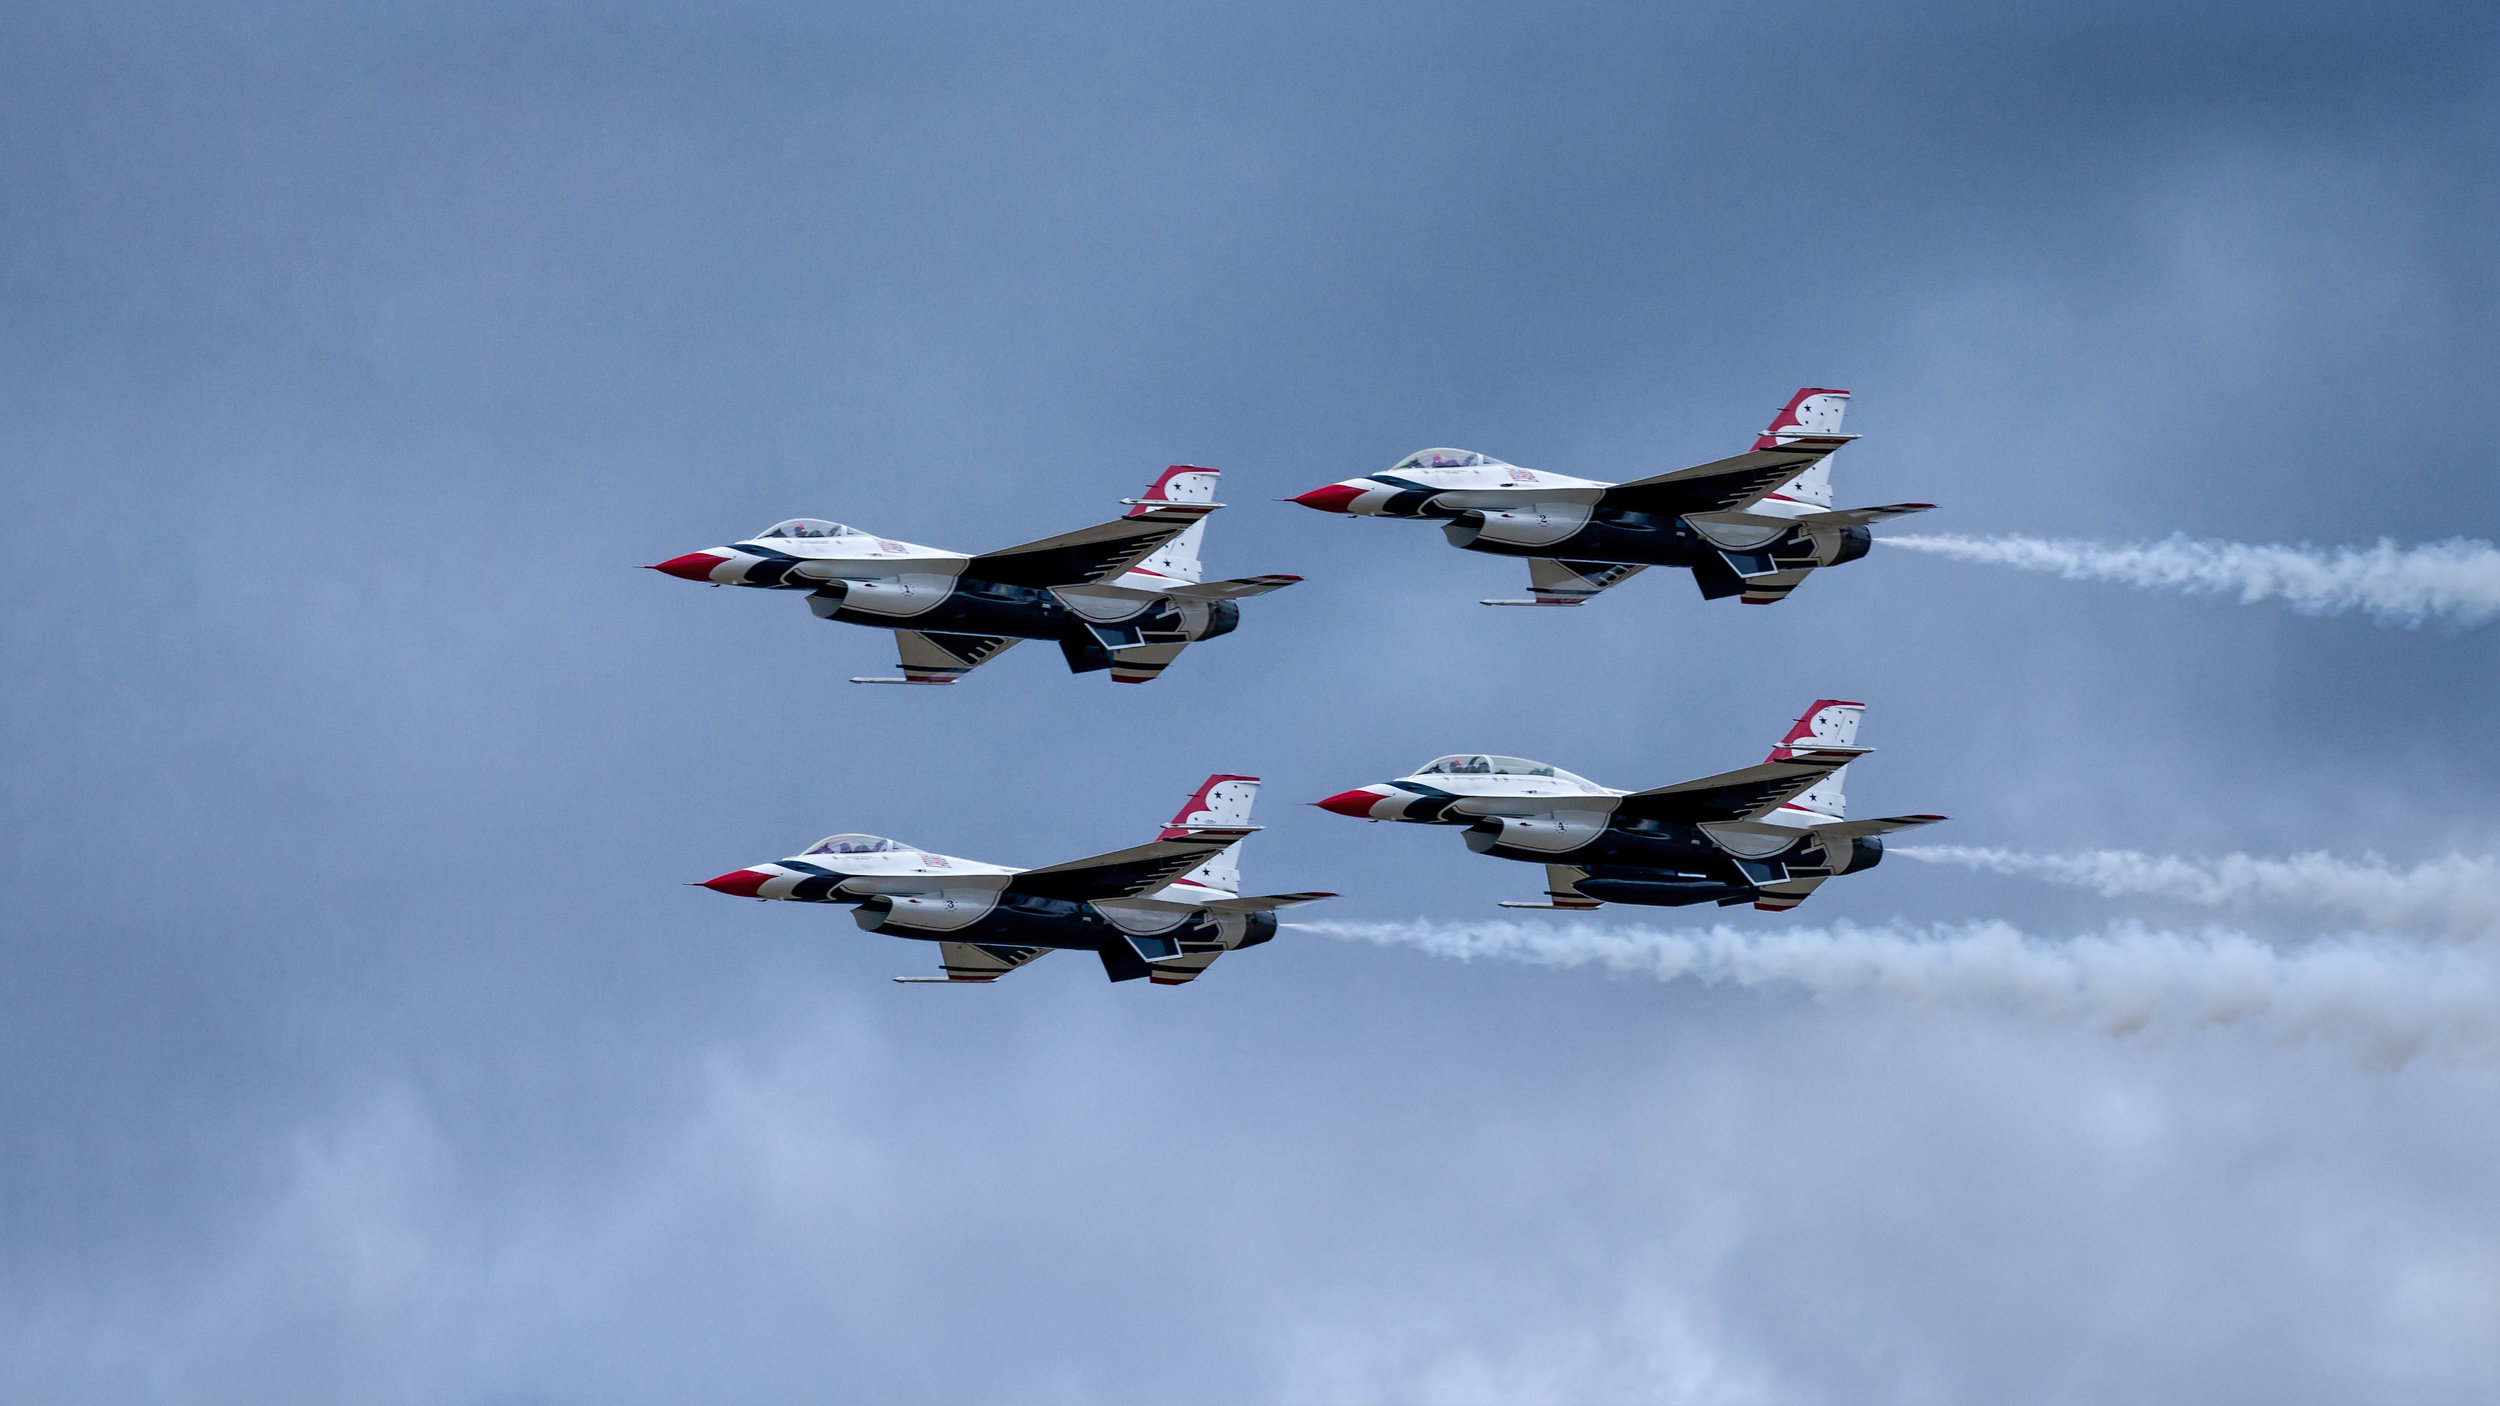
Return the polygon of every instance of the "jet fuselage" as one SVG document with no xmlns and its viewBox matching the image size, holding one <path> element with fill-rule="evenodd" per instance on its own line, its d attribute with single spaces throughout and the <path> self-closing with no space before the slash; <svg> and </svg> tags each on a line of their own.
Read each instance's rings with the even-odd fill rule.
<svg viewBox="0 0 2500 1406">
<path fill-rule="evenodd" d="M 1007 891 L 1008 881 L 1020 871 L 893 845 L 891 849 L 846 854 L 810 853 L 724 874 L 703 885 L 735 896 L 854 906 L 854 919 L 865 931 L 936 941 L 990 942 L 1096 951 L 1128 939 L 1146 939 L 1146 947 L 1208 942 L 1229 948 L 1259 944 L 1276 934 L 1274 913 L 1213 913 L 1190 903 L 1195 885 L 1180 881 L 1145 899 L 1082 901 Z M 1206 892 L 1205 899 L 1229 898 L 1229 894 Z"/>
<path fill-rule="evenodd" d="M 1241 609 L 1236 601 L 1179 598 L 1158 592 L 1145 572 L 1131 571 L 1117 585 L 1040 587 L 984 580 L 970 572 L 972 558 L 854 533 L 823 541 L 745 541 L 676 558 L 658 567 L 669 574 L 716 584 L 807 593 L 810 610 L 822 619 L 919 632 L 1057 641 L 1079 671 L 1108 667 L 1111 649 L 1147 644 L 1182 644 L 1220 637 L 1238 628 Z"/>
<path fill-rule="evenodd" d="M 1762 884 L 1862 871 L 1881 863 L 1882 840 L 1864 836 L 1842 845 L 1827 845 L 1810 830 L 1798 829 L 1793 836 L 1709 830 L 1702 825 L 1612 814 L 1615 796 L 1600 797 L 1605 808 L 1500 815 L 1498 798 L 1478 798 L 1461 810 L 1457 800 L 1425 796 L 1401 807 L 1407 813 L 1365 816 L 1463 828 L 1468 849 L 1487 856 L 1545 865 L 1564 864 L 1588 870 L 1589 877 L 1576 885 L 1583 894 L 1601 901 L 1656 906 L 1748 902 Z M 1360 790 L 1320 803 L 1341 813 L 1355 813 Z"/>
<path fill-rule="evenodd" d="M 1787 902 L 1828 878 L 1876 867 L 1884 853 L 1880 838 L 1821 829 L 1839 823 L 1837 787 L 1809 792 L 1801 776 L 1788 798 L 1768 797 L 1762 807 L 1715 820 L 1656 815 L 1657 792 L 1635 796 L 1538 763 L 1515 757 L 1459 754 L 1438 759 L 1405 778 L 1349 790 L 1316 802 L 1321 808 L 1354 818 L 1461 827 L 1469 850 L 1492 857 L 1578 870 L 1572 898 L 1660 907 L 1700 903 Z M 1789 743 L 1811 737 L 1816 718 L 1846 718 L 1832 729 L 1854 737 L 1856 705 L 1823 700 L 1800 721 L 1766 767 L 1798 754 Z"/>
<path fill-rule="evenodd" d="M 1314 490 L 1294 501 L 1348 515 L 1442 520 L 1445 539 L 1461 549 L 1493 555 L 1695 569 L 1712 578 L 1725 575 L 1739 592 L 1743 576 L 1832 566 L 1861 559 L 1871 551 L 1872 531 L 1862 525 L 1832 530 L 1763 523 L 1699 523 L 1680 515 L 1605 508 L 1592 501 L 1605 485 L 1572 479 L 1556 485 L 1436 485 L 1411 474 L 1383 473 Z M 1433 476 L 1456 479 L 1463 471 L 1443 470 Z"/>
</svg>

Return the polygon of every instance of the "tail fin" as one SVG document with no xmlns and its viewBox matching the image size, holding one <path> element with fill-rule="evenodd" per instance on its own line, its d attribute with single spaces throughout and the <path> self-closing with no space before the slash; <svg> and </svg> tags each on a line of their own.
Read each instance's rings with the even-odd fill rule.
<svg viewBox="0 0 2500 1406">
<path fill-rule="evenodd" d="M 1846 391 L 1801 387 L 1756 441 L 1756 451 L 1781 448 L 1807 440 L 1838 439 L 1849 395 Z M 1787 513 L 1831 509 L 1834 501 L 1830 477 L 1830 459 L 1827 455 L 1764 497 L 1754 510 L 1778 512 L 1784 507 Z"/>
<path fill-rule="evenodd" d="M 1120 584 L 1150 589 L 1160 581 L 1196 584 L 1202 580 L 1200 549 L 1206 526 L 1204 518 L 1185 529 L 1153 554 L 1132 566 L 1129 572 L 1149 578 L 1143 581 L 1123 580 Z M 1166 469 L 1132 504 L 1127 517 L 1139 517 L 1167 504 L 1212 504 L 1220 470 L 1177 464 Z"/>
<path fill-rule="evenodd" d="M 1193 585 L 1200 584 L 1204 575 L 1199 552 L 1208 523 L 1202 519 L 1186 528 L 1151 555 L 1131 566 L 1116 584 L 1133 588 L 1152 589 L 1176 584 Z"/>
<path fill-rule="evenodd" d="M 1812 752 L 1820 747 L 1853 748 L 1865 705 L 1858 702 L 1823 699 L 1814 702 L 1766 757 L 1766 761 L 1783 761 L 1800 752 Z M 1816 783 L 1812 788 L 1785 804 L 1836 819 L 1845 817 L 1845 775 L 1848 768 L 1844 765 Z"/>
<path fill-rule="evenodd" d="M 1808 387 L 1799 389 L 1768 426 L 1753 447 L 1758 451 L 1780 448 L 1799 440 L 1844 438 L 1841 428 L 1850 393 L 1844 390 Z"/>
<path fill-rule="evenodd" d="M 1171 504 L 1212 504 L 1220 470 L 1197 466 L 1173 465 L 1155 479 L 1137 500 L 1125 500 L 1133 506 L 1127 517 L 1145 516 L 1159 506 Z"/>
<path fill-rule="evenodd" d="M 1218 773 L 1207 778 L 1166 825 L 1158 838 L 1174 840 L 1205 829 L 1247 829 L 1261 778 Z M 1177 881 L 1229 894 L 1238 894 L 1240 883 L 1238 860 L 1240 844 L 1235 842 Z"/>
</svg>

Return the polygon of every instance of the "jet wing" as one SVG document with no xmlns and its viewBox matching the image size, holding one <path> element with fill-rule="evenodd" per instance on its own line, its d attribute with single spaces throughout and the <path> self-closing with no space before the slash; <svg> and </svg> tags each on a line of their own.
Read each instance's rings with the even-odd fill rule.
<svg viewBox="0 0 2500 1406">
<path fill-rule="evenodd" d="M 1929 814 L 1866 819 L 1819 824 L 1812 827 L 1817 834 L 1829 838 L 1849 839 L 1873 836 L 1945 821 L 1945 816 Z"/>
<path fill-rule="evenodd" d="M 987 983 L 1048 953 L 1049 948 L 993 944 L 975 944 L 941 941 L 939 947 L 944 976 L 938 977 L 894 977 L 896 983 Z"/>
<path fill-rule="evenodd" d="M 1864 753 L 1867 749 L 1830 748 L 1687 782 L 1626 795 L 1617 803 L 1616 814 L 1628 817 L 1686 823 L 1745 820 L 1767 813 Z"/>
<path fill-rule="evenodd" d="M 1576 606 L 1647 568 L 1639 565 L 1529 558 L 1532 599 L 1483 599 L 1479 603 L 1490 606 Z"/>
<path fill-rule="evenodd" d="M 1273 895 L 1249 896 L 1210 900 L 1194 906 L 1218 913 L 1252 913 L 1269 911 L 1337 897 L 1336 893 L 1312 891 Z"/>
<path fill-rule="evenodd" d="M 1213 504 L 1170 504 L 1155 506 L 1137 515 L 973 557 L 965 574 L 976 579 L 1043 588 L 1104 582 L 1118 577 L 1212 511 Z"/>
<path fill-rule="evenodd" d="M 1250 833 L 1246 828 L 1201 832 L 1016 874 L 1008 880 L 1005 892 L 1074 901 L 1142 897 L 1152 894 Z"/>
<path fill-rule="evenodd" d="M 1162 593 L 1176 598 L 1210 600 L 1232 600 L 1261 595 L 1299 582 L 1302 577 L 1286 574 L 1272 574 L 1261 576 L 1195 584 L 1175 585 Z"/>
<path fill-rule="evenodd" d="M 1812 513 L 1795 521 L 1809 530 L 1866 526 L 1933 509 L 1936 505 L 1921 503 L 1899 504 Z"/>
<path fill-rule="evenodd" d="M 1934 504 L 1907 503 L 1842 510 L 1817 511 L 1798 516 L 1775 515 L 1742 510 L 1686 513 L 1687 519 L 1699 526 L 1749 527 L 1782 530 L 1794 528 L 1810 531 L 1833 531 L 1874 524 L 1934 509 Z"/>
<path fill-rule="evenodd" d="M 1598 507 L 1663 515 L 1730 511 L 1748 506 L 1828 455 L 1846 441 L 1834 438 L 1826 440 L 1802 439 L 1789 446 L 1754 451 L 1675 472 L 1611 486 L 1599 496 Z"/>
<path fill-rule="evenodd" d="M 939 685 L 952 684 L 963 675 L 994 658 L 1018 642 L 1016 638 L 897 630 L 898 665 L 904 672 L 904 678 L 853 677 L 850 682 L 862 684 L 910 684 Z"/>
</svg>

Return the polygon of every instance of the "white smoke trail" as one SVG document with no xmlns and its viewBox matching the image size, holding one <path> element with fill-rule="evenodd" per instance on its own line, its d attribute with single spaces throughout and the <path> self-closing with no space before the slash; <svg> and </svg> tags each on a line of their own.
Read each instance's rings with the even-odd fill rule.
<svg viewBox="0 0 2500 1406">
<path fill-rule="evenodd" d="M 2435 929 L 2460 938 L 2500 937 L 2500 860 L 2457 854 L 2399 869 L 2373 854 L 2355 862 L 2312 851 L 2274 860 L 2236 854 L 2200 859 L 2106 849 L 2059 856 L 1977 846 L 1892 846 L 1888 855 L 2087 888 L 2106 896 L 2151 895 L 2216 907 L 2270 903 L 2349 915 L 2381 931 Z"/>
<path fill-rule="evenodd" d="M 1972 561 L 2055 574 L 2069 580 L 2105 580 L 2146 588 L 2172 588 L 2190 593 L 2236 595 L 2243 604 L 2277 597 L 2303 613 L 2332 614 L 2357 608 L 2381 620 L 2411 626 L 2435 616 L 2474 626 L 2500 615 L 2500 550 L 2492 542 L 2459 538 L 2406 548 L 2383 538 L 2375 547 L 2325 549 L 2196 540 L 2180 534 L 2158 542 L 2124 545 L 2012 535 L 1989 537 L 1907 534 L 1879 538 L 1890 545 Z"/>
<path fill-rule="evenodd" d="M 1915 1004 L 1987 1008 L 2037 1019 L 2082 1022 L 2117 1036 L 2246 1024 L 2290 1040 L 2317 1038 L 2347 1043 L 2373 1068 L 2393 1069 L 2422 1053 L 2453 1061 L 2487 1063 L 2500 1053 L 2500 975 L 2485 950 L 2342 938 L 2287 952 L 2236 932 L 2171 933 L 2129 925 L 2060 942 L 2038 939 L 1999 921 L 1920 929 L 1909 925 L 1748 930 L 1727 926 L 1663 930 L 1646 927 L 1417 920 L 1399 923 L 1312 922 L 1294 928 L 1336 938 L 1408 946 L 1462 962 L 1484 958 L 1748 987 L 1794 986 L 1826 1000 L 1865 992 Z"/>
</svg>

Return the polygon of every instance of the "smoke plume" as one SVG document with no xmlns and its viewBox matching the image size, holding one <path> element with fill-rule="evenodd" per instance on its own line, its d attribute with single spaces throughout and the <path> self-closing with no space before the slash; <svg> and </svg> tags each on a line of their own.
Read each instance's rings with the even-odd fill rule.
<svg viewBox="0 0 2500 1406">
<path fill-rule="evenodd" d="M 1492 959 L 1718 985 L 1799 989 L 1826 1000 L 1868 993 L 1916 1005 L 1982 1008 L 2037 1020 L 2083 1023 L 2113 1035 L 2174 1034 L 2215 1026 L 2247 1025 L 2287 1040 L 2326 1039 L 2350 1045 L 2370 1068 L 2392 1069 L 2425 1054 L 2452 1061 L 2489 1063 L 2500 1050 L 2500 977 L 2485 950 L 2349 937 L 2286 950 L 2231 931 L 2163 932 L 2130 925 L 2067 940 L 2044 940 L 1997 921 L 1959 925 L 1741 929 L 1729 925 L 1663 930 L 1639 926 L 1417 921 L 1397 923 L 1313 922 L 1294 928 L 1335 938 L 1405 946 L 1461 961 Z"/>
<path fill-rule="evenodd" d="M 2180 534 L 2158 542 L 2124 545 L 2012 535 L 1993 537 L 1909 534 L 1880 538 L 1890 545 L 1972 561 L 2055 574 L 2070 580 L 2108 580 L 2147 589 L 2174 589 L 2193 594 L 2235 595 L 2243 604 L 2279 598 L 2303 613 L 2332 614 L 2357 608 L 2384 622 L 2414 626 L 2435 617 L 2475 626 L 2500 615 L 2500 551 L 2489 541 L 2457 539 L 2405 548 L 2383 538 L 2375 547 L 2323 549 L 2196 540 Z"/>
<path fill-rule="evenodd" d="M 2108 849 L 2059 856 L 1976 846 L 1892 846 L 1888 855 L 2070 885 L 2110 896 L 2152 895 L 2214 907 L 2273 904 L 2347 915 L 2381 931 L 2436 931 L 2465 939 L 2500 937 L 2500 863 L 2490 857 L 2453 854 L 2404 869 L 2371 855 L 2354 862 L 2315 852 L 2274 859 L 2235 854 L 2212 858 L 2187 858 Z"/>
</svg>

